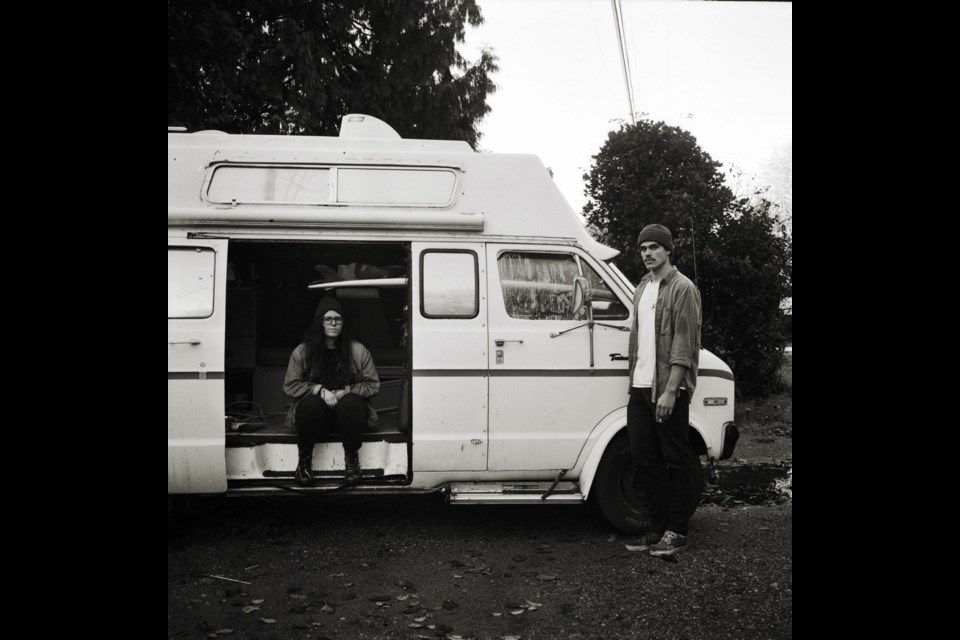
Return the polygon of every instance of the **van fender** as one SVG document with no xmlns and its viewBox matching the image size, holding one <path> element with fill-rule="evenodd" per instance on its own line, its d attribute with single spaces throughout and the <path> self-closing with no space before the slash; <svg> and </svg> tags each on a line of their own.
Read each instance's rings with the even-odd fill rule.
<svg viewBox="0 0 960 640">
<path fill-rule="evenodd" d="M 609 443 L 620 431 L 626 427 L 627 415 L 627 407 L 623 406 L 608 414 L 595 426 L 588 437 L 583 450 L 586 454 L 585 459 L 581 453 L 582 467 L 579 475 L 580 493 L 586 498 L 589 494 L 591 486 L 601 459 Z"/>
<path fill-rule="evenodd" d="M 625 406 L 610 413 L 591 431 L 584 448 L 587 453 L 579 477 L 580 491 L 585 498 L 589 496 L 590 491 L 597 469 L 609 443 L 621 430 L 626 428 L 627 416 L 627 410 Z M 690 418 L 689 425 L 702 437 L 707 449 L 707 459 L 717 459 L 720 451 L 707 435 L 699 422 Z"/>
</svg>

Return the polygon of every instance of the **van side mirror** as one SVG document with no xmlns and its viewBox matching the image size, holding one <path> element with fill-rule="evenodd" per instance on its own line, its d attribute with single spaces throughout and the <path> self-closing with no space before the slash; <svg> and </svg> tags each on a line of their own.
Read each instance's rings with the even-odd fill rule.
<svg viewBox="0 0 960 640">
<path fill-rule="evenodd" d="M 577 276 L 574 281 L 573 304 L 572 315 L 576 316 L 586 304 L 588 311 L 588 317 L 592 317 L 592 309 L 591 305 L 592 297 L 592 291 L 588 279 L 584 276 Z"/>
</svg>

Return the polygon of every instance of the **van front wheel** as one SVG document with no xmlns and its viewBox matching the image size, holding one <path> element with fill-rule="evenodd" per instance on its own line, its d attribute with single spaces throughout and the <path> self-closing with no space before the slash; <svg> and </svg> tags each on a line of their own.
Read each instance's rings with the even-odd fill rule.
<svg viewBox="0 0 960 640">
<path fill-rule="evenodd" d="M 624 429 L 611 440 L 600 462 L 591 492 L 591 497 L 605 518 L 617 529 L 628 534 L 635 535 L 645 532 L 649 525 L 649 516 L 645 500 L 645 491 L 640 485 L 636 467 L 630 454 L 628 433 Z M 702 496 L 704 484 L 703 469 L 698 456 L 694 468 L 695 499 L 692 503 L 698 505 Z"/>
</svg>

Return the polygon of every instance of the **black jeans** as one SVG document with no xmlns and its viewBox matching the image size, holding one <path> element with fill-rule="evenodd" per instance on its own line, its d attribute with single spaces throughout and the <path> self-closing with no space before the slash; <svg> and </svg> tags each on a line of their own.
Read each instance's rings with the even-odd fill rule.
<svg viewBox="0 0 960 640">
<path fill-rule="evenodd" d="M 305 453 L 312 451 L 313 446 L 323 435 L 335 432 L 340 434 L 344 448 L 348 452 L 358 451 L 362 443 L 362 434 L 367 422 L 367 409 L 362 397 L 354 393 L 349 393 L 339 400 L 332 410 L 317 394 L 304 397 L 297 406 L 295 413 L 295 425 L 297 433 L 298 450 Z"/>
<path fill-rule="evenodd" d="M 689 520 L 696 509 L 693 464 L 699 464 L 699 458 L 694 455 L 689 443 L 689 396 L 686 390 L 680 390 L 670 417 L 663 423 L 656 422 L 656 398 L 651 398 L 651 388 L 631 388 L 627 413 L 627 427 L 632 458 L 638 469 L 638 479 L 646 492 L 652 532 L 661 533 L 667 529 L 686 536 Z"/>
</svg>

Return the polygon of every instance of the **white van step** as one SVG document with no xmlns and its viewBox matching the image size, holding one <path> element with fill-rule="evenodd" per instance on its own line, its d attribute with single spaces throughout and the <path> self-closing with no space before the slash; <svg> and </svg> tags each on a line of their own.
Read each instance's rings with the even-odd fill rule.
<svg viewBox="0 0 960 640">
<path fill-rule="evenodd" d="M 448 500 L 452 503 L 469 504 L 527 504 L 537 502 L 541 503 L 576 504 L 582 503 L 584 499 L 577 482 L 559 482 L 546 499 L 542 497 L 553 486 L 554 482 L 544 482 L 454 482 L 449 484 Z"/>
</svg>

